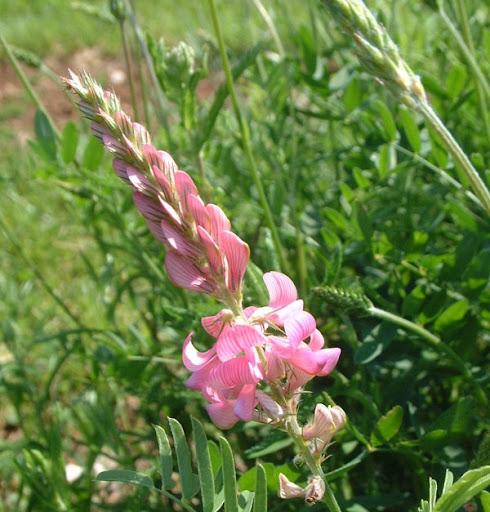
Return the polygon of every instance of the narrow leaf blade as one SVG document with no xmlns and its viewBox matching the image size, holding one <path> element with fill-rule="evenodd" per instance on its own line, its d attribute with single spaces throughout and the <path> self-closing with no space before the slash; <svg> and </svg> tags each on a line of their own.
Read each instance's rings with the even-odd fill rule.
<svg viewBox="0 0 490 512">
<path fill-rule="evenodd" d="M 231 447 L 225 438 L 220 437 L 219 441 L 223 463 L 224 494 L 225 498 L 224 504 L 225 512 L 239 512 L 237 497 L 237 488 L 235 466 Z"/>
<path fill-rule="evenodd" d="M 264 468 L 260 463 L 257 466 L 256 478 L 255 495 L 254 512 L 267 512 L 267 480 L 266 473 Z"/>
<path fill-rule="evenodd" d="M 202 506 L 203 512 L 213 512 L 214 506 L 214 502 L 215 490 L 213 473 L 207 438 L 202 425 L 199 421 L 194 418 L 192 418 L 193 435 L 196 448 L 198 474 L 201 490 Z"/>
<path fill-rule="evenodd" d="M 171 448 L 169 442 L 166 432 L 161 426 L 155 425 L 154 427 L 156 434 L 158 443 L 159 451 L 160 472 L 162 480 L 162 488 L 167 489 L 172 489 L 174 485 L 172 480 L 173 464 Z"/>
</svg>

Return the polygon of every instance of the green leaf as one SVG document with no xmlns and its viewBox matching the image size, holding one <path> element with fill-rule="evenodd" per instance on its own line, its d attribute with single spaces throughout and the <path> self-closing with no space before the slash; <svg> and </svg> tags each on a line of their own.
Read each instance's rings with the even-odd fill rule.
<svg viewBox="0 0 490 512">
<path fill-rule="evenodd" d="M 198 483 L 196 475 L 193 473 L 192 468 L 191 453 L 185 437 L 184 431 L 180 423 L 175 418 L 169 418 L 168 421 L 172 432 L 180 477 L 181 478 L 182 494 L 185 499 L 189 499 L 194 496 L 198 489 Z"/>
<path fill-rule="evenodd" d="M 454 483 L 446 493 L 440 497 L 435 506 L 435 512 L 453 512 L 463 505 L 483 490 L 490 486 L 490 466 L 484 466 L 480 468 L 468 471 L 455 483 Z"/>
<path fill-rule="evenodd" d="M 459 97 L 465 85 L 467 78 L 467 72 L 465 66 L 457 62 L 450 70 L 447 76 L 446 83 L 446 89 L 451 99 L 455 99 Z"/>
<path fill-rule="evenodd" d="M 434 329 L 439 332 L 445 330 L 462 320 L 468 311 L 469 309 L 469 303 L 467 299 L 463 299 L 454 303 L 450 306 L 440 315 L 438 317 L 434 325 Z"/>
<path fill-rule="evenodd" d="M 172 452 L 166 432 L 161 426 L 154 425 L 154 427 L 157 437 L 159 452 L 160 471 L 162 482 L 162 488 L 167 489 L 172 489 L 174 485 L 172 479 L 173 465 Z"/>
<path fill-rule="evenodd" d="M 203 512 L 212 512 L 214 509 L 214 501 L 215 491 L 214 478 L 208 446 L 207 438 L 202 425 L 199 421 L 191 417 L 193 431 L 193 435 L 196 448 L 196 452 L 198 473 L 201 491 L 202 505 Z"/>
<path fill-rule="evenodd" d="M 385 133 L 386 140 L 389 142 L 395 140 L 397 135 L 397 129 L 396 124 L 392 115 L 389 109 L 386 104 L 379 100 L 375 100 L 374 105 L 375 109 L 382 120 Z"/>
<path fill-rule="evenodd" d="M 74 122 L 69 121 L 65 126 L 61 138 L 61 154 L 63 161 L 67 164 L 73 162 L 75 158 L 78 142 L 78 131 L 77 127 Z"/>
<path fill-rule="evenodd" d="M 267 512 L 267 478 L 266 473 L 264 468 L 260 463 L 257 466 L 256 478 L 255 495 L 254 512 Z"/>
<path fill-rule="evenodd" d="M 410 112 L 406 109 L 402 108 L 399 113 L 402 126 L 405 134 L 410 145 L 412 149 L 415 153 L 419 153 L 421 148 L 421 142 L 420 133 L 418 127 L 414 118 Z"/>
<path fill-rule="evenodd" d="M 41 110 L 37 109 L 35 114 L 34 123 L 34 127 L 37 139 L 41 147 L 44 151 L 47 157 L 53 160 L 56 160 L 56 137 L 52 126 L 45 113 Z"/>
<path fill-rule="evenodd" d="M 237 497 L 237 492 L 236 473 L 232 451 L 231 447 L 225 438 L 221 437 L 220 436 L 219 441 L 223 465 L 224 493 L 225 499 L 224 504 L 225 508 L 225 512 L 239 512 Z"/>
<path fill-rule="evenodd" d="M 82 167 L 94 172 L 100 165 L 104 154 L 104 150 L 103 146 L 98 139 L 92 137 L 87 144 L 84 151 L 81 163 Z"/>
<path fill-rule="evenodd" d="M 400 429 L 403 418 L 403 410 L 401 406 L 397 405 L 381 417 L 378 421 L 371 435 L 371 444 L 375 447 L 380 446 L 394 437 Z"/>
<path fill-rule="evenodd" d="M 240 493 L 238 497 L 238 505 L 240 512 L 250 512 L 252 509 L 252 507 L 254 499 L 254 493 L 250 491 L 245 491 L 241 493 Z"/>
<path fill-rule="evenodd" d="M 480 495 L 480 500 L 483 510 L 483 512 L 490 512 L 490 493 L 486 491 L 482 491 Z"/>
<path fill-rule="evenodd" d="M 96 480 L 99 481 L 120 482 L 127 483 L 142 487 L 153 489 L 155 488 L 152 479 L 148 476 L 131 470 L 119 469 L 115 469 L 113 470 L 103 471 L 96 476 Z"/>
</svg>

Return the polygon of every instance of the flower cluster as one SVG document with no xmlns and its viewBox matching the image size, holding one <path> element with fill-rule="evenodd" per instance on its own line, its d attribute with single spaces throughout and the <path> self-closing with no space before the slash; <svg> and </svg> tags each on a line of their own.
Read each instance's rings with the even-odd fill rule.
<svg viewBox="0 0 490 512">
<path fill-rule="evenodd" d="M 207 317 L 202 320 L 203 328 L 217 340 L 211 349 L 203 353 L 196 350 L 189 335 L 183 346 L 183 358 L 186 368 L 193 373 L 187 384 L 190 388 L 199 390 L 209 403 L 208 410 L 210 416 L 220 428 L 229 428 L 239 420 L 249 421 L 253 419 L 264 422 L 281 422 L 295 411 L 298 395 L 302 387 L 313 377 L 328 375 L 334 368 L 340 356 L 340 348 L 324 348 L 324 340 L 312 315 L 303 310 L 303 302 L 297 298 L 297 292 L 292 280 L 277 271 L 264 274 L 264 281 L 269 293 L 269 304 L 265 307 L 247 307 L 237 317 L 230 310 L 223 310 L 213 317 Z"/>
<path fill-rule="evenodd" d="M 287 431 L 296 442 L 312 474 L 305 490 L 281 477 L 280 495 L 284 497 L 302 496 L 310 504 L 321 499 L 325 490 L 320 464 L 325 449 L 334 435 L 346 422 L 345 412 L 339 407 L 317 405 L 312 421 L 301 428 L 297 421 L 297 410 L 303 387 L 312 377 L 328 375 L 335 367 L 340 355 L 340 348 L 327 348 L 313 316 L 304 310 L 303 301 L 298 299 L 296 288 L 290 278 L 278 272 L 267 272 L 263 277 L 269 296 L 269 304 L 261 307 L 242 307 L 242 284 L 249 258 L 249 246 L 231 231 L 230 221 L 218 206 L 202 202 L 191 176 L 179 169 L 170 155 L 155 148 L 146 129 L 123 113 L 116 95 L 104 90 L 86 72 L 78 76 L 72 73 L 64 82 L 79 96 L 81 112 L 91 120 L 94 133 L 114 156 L 113 167 L 118 176 L 132 187 L 135 204 L 145 219 L 151 232 L 166 246 L 165 268 L 176 286 L 211 295 L 226 307 L 214 315 L 202 319 L 203 328 L 215 341 L 211 349 L 199 352 L 192 343 L 192 332 L 183 343 L 183 363 L 192 374 L 186 383 L 189 388 L 199 391 L 208 403 L 207 410 L 214 423 L 221 428 L 230 428 L 240 420 L 254 420 L 270 424 Z"/>
</svg>

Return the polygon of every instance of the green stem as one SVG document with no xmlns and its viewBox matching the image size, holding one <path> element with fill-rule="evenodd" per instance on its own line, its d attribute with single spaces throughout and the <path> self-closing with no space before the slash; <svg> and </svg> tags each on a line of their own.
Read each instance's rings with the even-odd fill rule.
<svg viewBox="0 0 490 512">
<path fill-rule="evenodd" d="M 424 117 L 433 130 L 439 135 L 444 145 L 467 176 L 476 195 L 480 200 L 486 211 L 490 214 L 490 193 L 480 176 L 465 153 L 430 105 L 424 101 L 417 101 L 417 108 Z"/>
<path fill-rule="evenodd" d="M 130 54 L 127 34 L 124 20 L 120 20 L 119 24 L 126 67 L 128 78 L 133 114 L 136 120 L 139 121 L 140 119 L 139 114 L 133 77 L 131 66 L 131 58 Z"/>
<path fill-rule="evenodd" d="M 278 230 L 274 222 L 273 217 L 256 163 L 252 148 L 249 127 L 242 115 L 239 104 L 230 64 L 226 53 L 224 40 L 220 25 L 214 0 L 208 0 L 210 8 L 212 20 L 218 43 L 221 58 L 226 78 L 228 89 L 237 121 L 240 129 L 244 151 L 247 158 L 254 183 L 257 189 L 261 205 L 264 212 L 266 222 L 271 232 L 273 241 L 282 269 L 288 271 L 289 265 L 285 257 Z"/>
<path fill-rule="evenodd" d="M 327 506 L 330 512 L 342 512 L 331 489 L 325 479 L 325 474 L 318 460 L 314 457 L 301 434 L 301 428 L 298 423 L 296 414 L 291 414 L 287 422 L 287 428 L 288 432 L 294 441 L 301 455 L 313 476 L 319 476 L 325 481 L 325 494 L 323 498 L 323 501 Z"/>
<path fill-rule="evenodd" d="M 486 79 L 475 58 L 475 51 L 468 18 L 465 6 L 463 0 L 456 0 L 456 5 L 462 27 L 463 35 L 462 37 L 443 9 L 442 3 L 440 4 L 439 9 L 441 17 L 452 34 L 469 66 L 475 78 L 475 85 L 482 118 L 485 126 L 488 141 L 490 142 L 490 122 L 488 114 L 488 109 L 485 95 L 490 96 L 490 88 Z"/>
<path fill-rule="evenodd" d="M 433 334 L 423 327 L 402 317 L 379 308 L 372 306 L 367 311 L 373 316 L 400 326 L 401 327 L 418 335 L 429 343 L 434 349 L 440 353 L 444 353 L 454 364 L 468 381 L 472 383 L 476 391 L 478 400 L 484 405 L 488 404 L 488 399 L 484 391 L 474 377 L 464 361 L 452 348 L 447 345 L 437 336 Z"/>
<path fill-rule="evenodd" d="M 60 134 L 55 124 L 38 95 L 33 88 L 30 82 L 12 51 L 10 46 L 1 33 L 0 34 L 0 42 L 6 53 L 8 59 L 12 65 L 16 74 L 22 83 L 25 89 L 36 106 L 45 116 L 50 124 L 57 138 L 59 139 Z"/>
<path fill-rule="evenodd" d="M 268 28 L 270 32 L 278 51 L 279 55 L 283 58 L 285 54 L 285 50 L 280 38 L 277 30 L 272 18 L 260 0 L 253 0 L 256 7 L 262 17 Z"/>
</svg>

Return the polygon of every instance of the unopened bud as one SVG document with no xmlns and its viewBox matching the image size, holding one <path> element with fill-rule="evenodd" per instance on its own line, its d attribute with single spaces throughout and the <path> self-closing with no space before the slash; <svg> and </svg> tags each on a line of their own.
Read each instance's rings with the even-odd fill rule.
<svg viewBox="0 0 490 512">
<path fill-rule="evenodd" d="M 305 490 L 298 485 L 290 481 L 284 474 L 280 473 L 279 476 L 279 496 L 284 499 L 288 499 L 301 497 L 305 496 Z"/>
<path fill-rule="evenodd" d="M 312 439 L 316 438 L 321 440 L 326 444 L 332 439 L 333 435 L 341 429 L 345 424 L 347 420 L 346 414 L 340 406 L 326 406 L 323 404 L 317 404 L 314 415 L 313 421 L 306 426 L 303 430 L 303 437 L 306 439 Z"/>
<path fill-rule="evenodd" d="M 282 418 L 284 415 L 284 409 L 271 397 L 267 394 L 259 390 L 256 392 L 256 396 L 260 404 L 264 410 L 269 416 L 272 420 Z"/>
<path fill-rule="evenodd" d="M 314 505 L 315 504 L 322 499 L 325 493 L 325 482 L 321 477 L 316 475 L 311 478 L 305 490 L 305 502 L 310 505 Z"/>
</svg>

